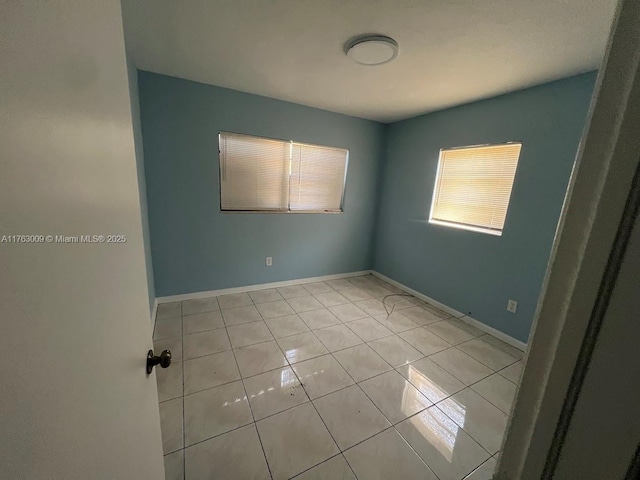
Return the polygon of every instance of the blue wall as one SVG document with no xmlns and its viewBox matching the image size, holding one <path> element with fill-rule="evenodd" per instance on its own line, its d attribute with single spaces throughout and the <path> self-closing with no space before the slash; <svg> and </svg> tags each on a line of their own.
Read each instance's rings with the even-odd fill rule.
<svg viewBox="0 0 640 480">
<path fill-rule="evenodd" d="M 588 73 L 537 87 L 392 124 L 388 127 L 386 160 L 384 169 L 374 265 L 376 270 L 439 301 L 519 340 L 527 341 L 566 189 L 587 114 L 596 74 Z M 427 224 L 440 148 L 522 140 L 523 145 L 503 234 L 499 237 Z M 508 298 L 519 301 L 517 315 L 506 312 Z"/>
<path fill-rule="evenodd" d="M 156 294 L 161 296 L 370 269 L 372 264 L 379 174 L 383 157 L 384 125 L 377 123 L 258 96 L 146 72 L 139 72 L 138 78 L 140 99 L 153 264 Z M 343 214 L 245 214 L 220 212 L 217 133 L 221 130 L 347 148 L 350 152 Z M 273 256 L 273 266 L 265 267 L 265 256 Z"/>
</svg>

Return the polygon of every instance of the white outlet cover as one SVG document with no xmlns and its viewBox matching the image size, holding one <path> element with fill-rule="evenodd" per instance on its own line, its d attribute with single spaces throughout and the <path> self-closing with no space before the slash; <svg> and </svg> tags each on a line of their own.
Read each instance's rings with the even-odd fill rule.
<svg viewBox="0 0 640 480">
<path fill-rule="evenodd" d="M 272 257 L 266 257 L 266 266 L 271 266 L 272 264 Z"/>
<path fill-rule="evenodd" d="M 517 311 L 518 302 L 514 300 L 510 299 L 509 298 L 507 306 L 507 310 L 512 313 L 516 313 Z"/>
</svg>

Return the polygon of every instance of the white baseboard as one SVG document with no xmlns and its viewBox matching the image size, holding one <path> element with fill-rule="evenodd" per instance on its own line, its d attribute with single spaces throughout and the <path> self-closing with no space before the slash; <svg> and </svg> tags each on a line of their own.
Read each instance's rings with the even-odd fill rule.
<svg viewBox="0 0 640 480">
<path fill-rule="evenodd" d="M 391 284 L 440 309 L 456 317 L 474 327 L 489 334 L 506 343 L 522 351 L 526 350 L 527 344 L 518 340 L 463 313 L 458 311 L 427 296 L 376 271 L 370 272 L 375 276 Z"/>
<path fill-rule="evenodd" d="M 339 279 L 370 274 L 371 270 L 345 273 L 298 279 L 276 282 L 214 290 L 160 297 L 156 298 L 156 310 L 158 304 L 176 301 L 180 301 L 207 297 L 246 292 L 265 289 L 283 287 L 305 283 L 311 283 L 315 282 Z"/>
</svg>

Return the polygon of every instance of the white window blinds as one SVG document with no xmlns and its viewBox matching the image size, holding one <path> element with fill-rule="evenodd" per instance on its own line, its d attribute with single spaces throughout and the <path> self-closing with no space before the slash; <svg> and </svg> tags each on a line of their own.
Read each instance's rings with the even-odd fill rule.
<svg viewBox="0 0 640 480">
<path fill-rule="evenodd" d="M 221 193 L 221 209 L 227 211 L 340 212 L 346 174 L 348 150 L 276 140 L 229 133 L 219 133 Z"/>
<path fill-rule="evenodd" d="M 294 144 L 292 151 L 292 162 L 290 190 L 290 210 L 305 211 L 340 211 L 346 168 L 346 151 L 342 149 L 300 144 Z"/>
<path fill-rule="evenodd" d="M 509 144 L 459 148 L 441 150 L 440 155 L 429 222 L 433 223 L 498 235 L 502 234 L 521 147 L 521 143 L 509 143 Z"/>
</svg>

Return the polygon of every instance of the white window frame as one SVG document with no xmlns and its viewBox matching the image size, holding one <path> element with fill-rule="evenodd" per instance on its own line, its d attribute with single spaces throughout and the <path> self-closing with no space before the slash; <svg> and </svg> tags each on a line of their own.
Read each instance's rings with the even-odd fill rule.
<svg viewBox="0 0 640 480">
<path fill-rule="evenodd" d="M 494 147 L 512 145 L 518 145 L 522 148 L 522 141 L 512 141 L 503 143 L 491 144 L 484 144 L 445 148 L 440 149 L 436 174 L 433 186 L 433 190 L 428 222 L 431 224 L 452 228 L 497 236 L 502 236 L 505 227 L 499 230 L 476 225 L 452 222 L 432 218 L 438 192 L 438 183 L 440 179 L 442 163 L 442 154 L 447 151 L 488 147 Z M 521 153 L 520 150 L 517 161 L 510 193 L 505 212 L 505 226 L 506 224 L 506 217 L 510 204 L 516 175 Z"/>
<path fill-rule="evenodd" d="M 350 152 L 348 148 L 330 146 L 298 142 L 291 140 L 287 140 L 227 131 L 218 131 L 218 155 L 219 177 L 219 204 L 220 212 L 226 214 L 244 213 L 277 214 L 339 214 L 344 213 L 344 205 L 347 177 L 349 165 L 349 156 Z M 302 146 L 340 150 L 345 152 L 345 169 L 341 193 L 339 210 L 291 210 L 291 205 L 289 200 L 287 210 L 264 210 L 248 209 L 244 210 L 222 209 L 222 192 L 223 170 L 220 143 L 221 135 L 225 134 L 238 135 L 287 143 L 291 144 L 291 151 L 295 145 Z M 290 159 L 288 181 L 292 178 L 291 166 L 291 156 Z M 288 195 L 291 194 L 289 186 Z"/>
</svg>

